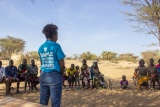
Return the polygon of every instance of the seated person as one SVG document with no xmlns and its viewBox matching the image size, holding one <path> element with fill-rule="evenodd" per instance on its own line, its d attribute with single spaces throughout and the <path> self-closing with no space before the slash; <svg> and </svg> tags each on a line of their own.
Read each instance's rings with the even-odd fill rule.
<svg viewBox="0 0 160 107">
<path fill-rule="evenodd" d="M 127 89 L 128 87 L 128 81 L 126 80 L 126 76 L 124 74 L 122 77 L 122 81 L 121 79 L 120 84 L 122 89 Z"/>
<path fill-rule="evenodd" d="M 6 68 L 2 67 L 2 61 L 0 61 L 0 83 L 4 83 L 5 81 L 5 69 Z"/>
<path fill-rule="evenodd" d="M 92 73 L 93 76 L 94 74 L 93 79 L 93 88 L 96 88 L 94 87 L 99 88 L 96 86 L 98 82 L 101 84 L 103 84 L 104 80 L 104 77 L 99 70 L 98 64 L 97 61 L 94 61 L 92 67 L 91 66 L 92 71 L 91 69 Z"/>
<path fill-rule="evenodd" d="M 74 75 L 76 71 L 75 66 L 74 64 L 71 64 L 71 67 L 67 69 L 67 73 L 69 86 L 70 89 L 73 89 L 73 86 L 75 79 Z"/>
<path fill-rule="evenodd" d="M 29 67 L 27 63 L 27 60 L 25 59 L 23 59 L 22 64 L 19 65 L 18 70 L 17 78 L 21 81 L 25 81 L 25 87 L 24 92 L 26 92 L 27 84 L 28 81 L 29 89 L 30 91 L 30 83 L 29 76 L 28 67 Z M 19 88 L 19 87 L 18 86 L 18 88 Z"/>
<path fill-rule="evenodd" d="M 90 83 L 91 75 L 90 68 L 87 64 L 87 62 L 84 58 L 82 61 L 82 64 L 80 77 L 82 80 L 82 87 L 84 90 L 85 86 L 87 89 L 90 89 Z"/>
<path fill-rule="evenodd" d="M 80 77 L 80 73 L 79 66 L 76 66 L 75 79 L 75 90 L 76 88 L 79 89 L 80 89 L 80 82 L 79 81 Z M 78 88 L 77 87 L 77 82 L 78 84 Z"/>
<path fill-rule="evenodd" d="M 19 91 L 19 83 L 20 83 L 19 79 L 17 79 L 17 71 L 18 73 L 17 67 L 12 64 L 14 63 L 12 59 L 10 60 L 9 61 L 9 67 L 8 65 L 5 69 L 6 77 L 6 93 L 7 95 L 12 93 L 10 93 L 12 82 L 16 82 L 17 81 L 17 93 L 21 93 Z"/>
<path fill-rule="evenodd" d="M 142 58 L 139 62 L 139 66 L 137 67 L 137 71 L 135 72 L 138 77 L 138 88 L 140 91 L 141 87 L 142 86 L 146 86 L 144 87 L 148 88 L 148 75 L 147 77 L 148 72 L 147 67 L 143 64 L 145 64 L 145 62 Z"/>
<path fill-rule="evenodd" d="M 31 86 L 32 91 L 34 89 L 38 90 L 39 89 L 35 86 L 39 83 L 39 80 L 37 76 L 38 72 L 38 68 L 36 64 L 35 66 L 35 62 L 33 58 L 31 61 L 31 65 L 29 67 L 29 74 Z"/>
</svg>

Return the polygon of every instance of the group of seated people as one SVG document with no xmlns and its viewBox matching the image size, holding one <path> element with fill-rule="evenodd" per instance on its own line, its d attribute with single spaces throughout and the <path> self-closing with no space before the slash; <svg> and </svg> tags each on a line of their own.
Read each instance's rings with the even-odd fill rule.
<svg viewBox="0 0 160 107">
<path fill-rule="evenodd" d="M 105 81 L 104 80 L 103 76 L 99 70 L 97 61 L 94 61 L 92 66 L 90 68 L 87 64 L 87 62 L 84 58 L 82 61 L 82 65 L 81 67 L 77 66 L 76 66 L 73 64 L 71 64 L 70 68 L 66 68 L 63 78 L 63 84 L 65 87 L 64 82 L 66 80 L 68 80 L 69 85 L 69 89 L 72 90 L 74 89 L 74 82 L 75 84 L 75 89 L 80 89 L 80 80 L 82 80 L 82 89 L 85 89 L 98 88 L 97 85 L 98 80 L 102 81 L 101 82 L 101 83 Z M 92 84 L 90 84 L 90 83 L 92 79 Z"/>
<path fill-rule="evenodd" d="M 3 66 L 2 68 L 2 61 L 0 61 L 0 83 L 5 83 L 6 85 L 6 95 L 11 94 L 11 88 L 12 82 L 17 82 L 17 93 L 21 93 L 19 90 L 20 81 L 24 81 L 25 83 L 24 90 L 26 93 L 27 84 L 28 82 L 29 90 L 33 90 L 33 89 L 37 90 L 39 89 L 35 86 L 39 83 L 39 79 L 37 76 L 38 72 L 38 68 L 36 64 L 35 66 L 35 62 L 32 58 L 30 66 L 27 64 L 27 60 L 25 59 L 23 59 L 22 64 L 19 65 L 17 69 L 17 67 L 12 64 L 14 64 L 13 60 L 9 60 L 9 65 L 4 68 Z M 87 62 L 84 58 L 82 61 L 82 66 L 80 67 L 73 64 L 71 64 L 70 68 L 66 68 L 64 73 L 63 80 L 63 86 L 65 87 L 64 83 L 66 79 L 67 80 L 68 80 L 70 90 L 76 89 L 80 89 L 80 79 L 82 82 L 82 89 L 87 89 L 98 88 L 98 84 L 103 85 L 105 81 L 104 78 L 104 77 L 99 70 L 98 63 L 97 61 L 94 61 L 92 66 L 90 68 L 87 64 Z M 153 85 L 153 90 L 155 87 L 155 82 L 157 82 L 160 89 L 160 59 L 158 59 L 158 64 L 156 65 L 154 64 L 154 60 L 152 57 L 148 66 L 145 66 L 145 62 L 142 58 L 139 62 L 139 65 L 135 70 L 133 78 L 135 86 L 137 86 L 140 91 L 141 87 L 141 86 L 145 86 L 147 88 L 150 86 L 151 89 Z M 123 75 L 122 78 L 121 82 L 120 80 L 120 85 L 122 89 L 128 89 L 128 82 L 125 75 Z M 91 85 L 90 83 L 91 81 Z"/>
<path fill-rule="evenodd" d="M 145 66 L 145 62 L 142 58 L 139 62 L 139 65 L 135 70 L 133 78 L 134 82 L 134 84 L 138 89 L 139 90 L 143 89 L 140 87 L 145 86 L 147 88 L 155 89 L 155 82 L 157 82 L 159 86 L 159 90 L 160 88 L 160 59 L 158 59 L 158 64 L 155 65 L 154 63 L 154 59 L 152 57 L 149 62 L 149 65 L 147 66 Z M 124 74 L 122 77 L 122 81 L 120 81 L 120 84 L 123 89 L 127 89 L 128 87 L 128 80 L 127 82 L 126 77 Z"/>
<path fill-rule="evenodd" d="M 23 81 L 25 82 L 24 91 L 26 92 L 27 84 L 28 82 L 29 90 L 29 91 L 34 89 L 37 90 L 39 89 L 35 86 L 39 83 L 39 78 L 37 76 L 38 72 L 38 68 L 36 64 L 35 66 L 35 62 L 33 58 L 31 61 L 31 64 L 29 65 L 27 64 L 27 60 L 25 59 L 23 59 L 22 64 L 19 65 L 18 68 L 15 66 L 14 67 L 14 62 L 11 58 L 11 60 L 9 60 L 9 65 L 4 68 L 3 66 L 2 68 L 2 61 L 0 61 L 0 83 L 5 83 L 6 85 L 6 95 L 11 95 L 11 91 L 13 87 L 11 87 L 11 86 L 13 82 L 17 82 L 17 88 L 16 93 L 22 93 L 19 90 L 20 82 Z"/>
</svg>

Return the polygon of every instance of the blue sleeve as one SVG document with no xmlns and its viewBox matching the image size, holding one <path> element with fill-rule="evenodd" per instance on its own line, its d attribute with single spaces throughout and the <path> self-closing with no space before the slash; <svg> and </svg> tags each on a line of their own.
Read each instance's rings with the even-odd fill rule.
<svg viewBox="0 0 160 107">
<path fill-rule="evenodd" d="M 57 51 L 57 53 L 56 51 L 58 61 L 65 58 L 65 55 L 62 50 L 60 45 L 58 43 Z"/>
<path fill-rule="evenodd" d="M 9 78 L 8 70 L 6 66 L 5 68 L 5 72 L 6 78 Z"/>
</svg>

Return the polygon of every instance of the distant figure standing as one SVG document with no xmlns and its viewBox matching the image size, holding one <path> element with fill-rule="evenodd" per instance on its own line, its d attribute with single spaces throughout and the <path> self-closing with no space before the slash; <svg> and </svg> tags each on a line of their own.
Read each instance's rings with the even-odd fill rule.
<svg viewBox="0 0 160 107">
<path fill-rule="evenodd" d="M 76 66 L 75 79 L 75 89 L 77 89 L 77 90 L 80 89 L 80 80 L 79 82 L 80 76 L 80 71 L 79 66 Z M 78 84 L 78 89 L 77 87 L 77 82 Z"/>
<path fill-rule="evenodd" d="M 156 67 L 154 63 L 154 59 L 152 58 L 151 57 L 149 65 L 147 66 L 148 74 L 149 78 L 150 76 L 150 85 L 149 83 L 151 89 L 151 85 L 153 85 L 153 89 L 155 89 L 155 84 L 157 73 Z"/>
<path fill-rule="evenodd" d="M 54 107 L 60 107 L 61 102 L 62 90 L 62 76 L 64 71 L 65 65 L 64 60 L 65 56 L 62 50 L 60 45 L 57 43 L 56 42 L 58 38 L 58 31 L 57 33 L 58 27 L 55 25 L 51 24 L 47 24 L 42 31 L 44 34 L 47 40 L 41 45 L 38 51 L 38 52 L 40 56 L 41 66 L 40 83 L 40 104 L 47 105 L 48 105 L 49 98 L 51 98 L 51 106 Z"/>
</svg>

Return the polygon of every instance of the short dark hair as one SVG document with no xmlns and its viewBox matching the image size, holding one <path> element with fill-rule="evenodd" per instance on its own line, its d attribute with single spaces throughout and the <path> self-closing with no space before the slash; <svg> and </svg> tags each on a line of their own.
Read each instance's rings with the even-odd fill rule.
<svg viewBox="0 0 160 107">
<path fill-rule="evenodd" d="M 58 27 L 55 25 L 51 23 L 52 24 L 48 24 L 43 28 L 42 32 L 42 34 L 43 32 L 47 39 L 48 38 L 53 38 L 51 37 L 55 34 L 57 34 Z"/>
<path fill-rule="evenodd" d="M 143 61 L 145 63 L 144 59 L 140 59 L 139 62 L 140 63 Z"/>
<path fill-rule="evenodd" d="M 24 62 L 24 60 L 27 61 L 27 59 L 23 59 Z"/>
<path fill-rule="evenodd" d="M 150 60 L 155 60 L 152 58 L 150 58 Z"/>
</svg>

